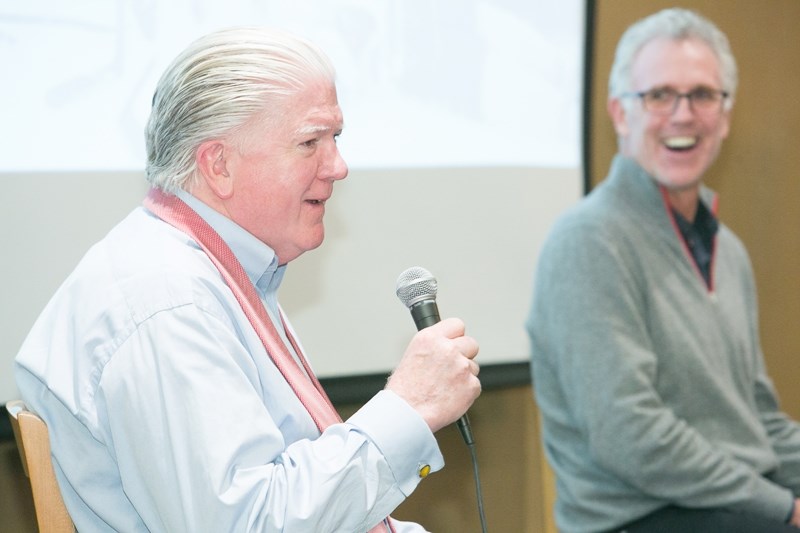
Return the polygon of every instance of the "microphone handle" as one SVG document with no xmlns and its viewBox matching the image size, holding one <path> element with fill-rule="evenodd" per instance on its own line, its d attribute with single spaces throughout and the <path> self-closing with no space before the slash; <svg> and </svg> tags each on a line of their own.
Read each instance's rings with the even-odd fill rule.
<svg viewBox="0 0 800 533">
<path fill-rule="evenodd" d="M 438 307 L 435 300 L 424 300 L 413 305 L 410 310 L 414 321 L 418 331 L 440 322 L 440 317 L 438 311 Z"/>
<path fill-rule="evenodd" d="M 438 311 L 438 307 L 435 300 L 425 300 L 413 305 L 410 310 L 418 331 L 440 322 L 440 317 Z M 474 438 L 472 432 L 468 416 L 466 413 L 457 420 L 457 425 L 465 442 L 469 446 L 474 445 Z"/>
<path fill-rule="evenodd" d="M 457 420 L 457 425 L 467 446 L 470 446 L 474 445 L 474 438 L 472 433 L 469 419 L 467 413 L 466 413 Z"/>
</svg>

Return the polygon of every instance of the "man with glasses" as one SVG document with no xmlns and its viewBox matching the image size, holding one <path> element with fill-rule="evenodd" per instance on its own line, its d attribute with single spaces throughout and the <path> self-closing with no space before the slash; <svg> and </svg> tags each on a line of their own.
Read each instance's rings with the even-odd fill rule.
<svg viewBox="0 0 800 533">
<path fill-rule="evenodd" d="M 607 531 L 650 532 L 658 531 L 747 532 L 793 531 L 800 523 L 800 426 L 781 412 L 760 351 L 754 282 L 747 253 L 738 238 L 716 218 L 716 196 L 701 183 L 704 173 L 714 161 L 728 133 L 737 80 L 736 65 L 725 35 L 710 22 L 687 9 L 668 9 L 641 20 L 627 30 L 618 46 L 610 78 L 608 108 L 620 145 L 607 179 L 555 225 L 539 257 L 532 309 L 527 324 L 532 344 L 532 375 L 548 457 L 558 480 L 556 519 L 563 532 Z"/>
</svg>

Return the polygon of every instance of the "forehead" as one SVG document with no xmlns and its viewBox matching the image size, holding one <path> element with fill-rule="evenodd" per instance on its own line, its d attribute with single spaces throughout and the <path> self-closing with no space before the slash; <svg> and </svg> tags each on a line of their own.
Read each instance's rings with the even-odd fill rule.
<svg viewBox="0 0 800 533">
<path fill-rule="evenodd" d="M 339 106 L 335 85 L 328 83 L 317 83 L 308 86 L 286 101 L 286 109 L 287 126 L 298 134 L 330 130 L 341 130 L 343 123 L 343 116 Z"/>
<path fill-rule="evenodd" d="M 697 38 L 676 39 L 658 38 L 647 43 L 639 50 L 634 59 L 631 72 L 631 78 L 635 88 L 640 89 L 662 86 L 671 86 L 679 88 L 688 88 L 701 85 L 717 88 L 721 83 L 721 78 L 719 60 L 709 45 Z"/>
<path fill-rule="evenodd" d="M 242 138 L 258 138 L 261 143 L 265 137 L 276 143 L 290 143 L 305 135 L 330 131 L 337 132 L 343 128 L 343 116 L 338 104 L 336 87 L 328 82 L 310 85 L 291 95 L 273 102 L 268 108 L 252 117 L 237 133 Z"/>
</svg>

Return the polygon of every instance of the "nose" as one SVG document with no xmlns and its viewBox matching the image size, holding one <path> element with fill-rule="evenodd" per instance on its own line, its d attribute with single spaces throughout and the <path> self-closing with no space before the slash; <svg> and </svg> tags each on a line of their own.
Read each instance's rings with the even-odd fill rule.
<svg viewBox="0 0 800 533">
<path fill-rule="evenodd" d="M 692 115 L 694 114 L 694 110 L 692 106 L 692 103 L 690 94 L 678 94 L 676 98 L 672 112 L 672 116 L 680 116 L 685 113 Z M 686 100 L 684 105 L 683 100 Z"/>
<path fill-rule="evenodd" d="M 340 152 L 337 145 L 334 144 L 324 174 L 325 179 L 338 180 L 344 179 L 348 175 L 349 169 Z"/>
</svg>

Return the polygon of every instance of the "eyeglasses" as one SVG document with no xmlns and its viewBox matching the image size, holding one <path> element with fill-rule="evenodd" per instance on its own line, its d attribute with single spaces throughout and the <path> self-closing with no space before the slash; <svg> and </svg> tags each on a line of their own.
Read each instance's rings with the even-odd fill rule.
<svg viewBox="0 0 800 533">
<path fill-rule="evenodd" d="M 665 115 L 673 114 L 679 105 L 681 98 L 686 98 L 691 109 L 697 114 L 709 114 L 721 112 L 723 102 L 729 97 L 729 92 L 704 87 L 700 87 L 686 93 L 681 93 L 671 88 L 656 88 L 648 91 L 623 93 L 622 97 L 636 97 L 640 98 L 646 110 L 656 114 Z"/>
</svg>

